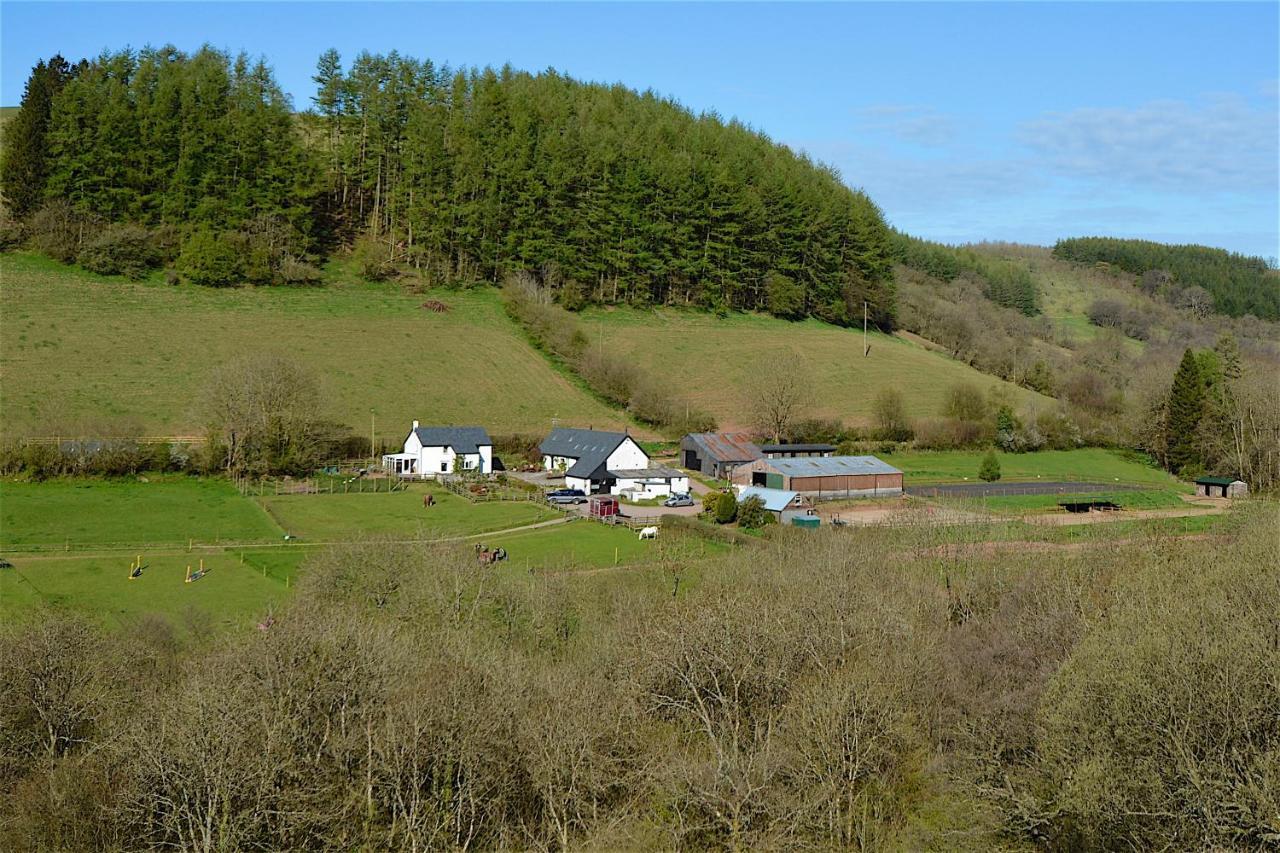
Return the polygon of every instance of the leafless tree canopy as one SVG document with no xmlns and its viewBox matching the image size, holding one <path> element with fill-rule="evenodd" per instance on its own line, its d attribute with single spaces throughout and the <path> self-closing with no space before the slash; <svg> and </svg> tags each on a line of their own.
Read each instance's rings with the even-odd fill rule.
<svg viewBox="0 0 1280 853">
<path fill-rule="evenodd" d="M 225 469 L 237 473 L 262 473 L 274 467 L 287 467 L 290 459 L 309 460 L 314 452 L 321 402 L 318 384 L 313 373 L 298 362 L 280 355 L 269 353 L 243 356 L 214 368 L 200 402 L 202 414 L 212 437 L 225 449 Z"/>
<path fill-rule="evenodd" d="M 745 410 L 753 414 L 757 428 L 775 443 L 780 442 L 797 422 L 802 419 L 814 399 L 813 384 L 807 373 L 792 360 L 785 358 L 773 358 L 752 363 L 754 378 L 748 385 L 748 397 L 744 402 Z"/>
<path fill-rule="evenodd" d="M 1082 538 L 1065 547 L 1003 549 L 986 527 L 906 527 L 809 535 L 776 527 L 772 543 L 699 564 L 670 538 L 657 566 L 614 574 L 537 576 L 477 570 L 465 549 L 367 542 L 316 555 L 294 596 L 269 625 L 220 635 L 150 617 L 107 628 L 52 613 L 0 629 L 0 850 L 654 849 L 1263 849 L 1273 845 L 1280 798 L 1280 583 L 1275 575 L 1280 529 L 1273 507 L 1257 505 L 1207 539 L 1177 539 L 1158 533 Z M 671 576 L 694 580 L 673 597 Z"/>
</svg>

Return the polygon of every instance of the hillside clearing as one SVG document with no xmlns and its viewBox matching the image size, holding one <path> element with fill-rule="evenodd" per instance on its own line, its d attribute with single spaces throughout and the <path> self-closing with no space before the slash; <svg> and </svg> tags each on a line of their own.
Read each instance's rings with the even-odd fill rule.
<svg viewBox="0 0 1280 853">
<path fill-rule="evenodd" d="M 1042 479 L 1046 481 L 1117 482 L 1125 484 L 1148 484 L 1172 491 L 1190 492 L 1191 488 L 1165 471 L 1107 449 L 1085 448 L 1074 450 L 1013 454 L 997 452 L 1002 474 L 1001 483 Z M 914 451 L 881 455 L 882 459 L 904 472 L 904 482 L 908 486 L 936 483 L 979 482 L 978 471 L 985 451 Z"/>
<path fill-rule="evenodd" d="M 261 288 L 213 289 L 160 283 L 158 275 L 143 283 L 97 276 L 28 253 L 0 257 L 0 309 L 6 321 L 0 349 L 5 433 L 98 434 L 113 426 L 133 427 L 151 435 L 198 435 L 203 431 L 196 403 L 211 368 L 244 353 L 283 352 L 313 368 L 329 401 L 329 416 L 367 435 L 373 410 L 380 438 L 398 445 L 413 419 L 442 424 L 482 424 L 496 434 L 541 431 L 552 421 L 622 429 L 624 418 L 552 368 L 503 312 L 496 292 L 490 288 L 432 294 L 451 308 L 442 314 L 422 309 L 423 296 L 406 293 L 396 285 L 355 284 L 338 268 L 329 270 L 330 285 L 311 289 Z"/>
<path fill-rule="evenodd" d="M 1053 400 L 982 373 L 913 342 L 879 333 L 869 335 L 870 356 L 862 358 L 862 333 L 812 320 L 793 322 L 756 314 L 735 314 L 722 318 L 699 312 L 670 309 L 642 310 L 626 308 L 591 309 L 584 313 L 584 331 L 635 360 L 642 367 L 662 376 L 694 405 L 715 415 L 722 429 L 749 428 L 752 417 L 751 384 L 760 363 L 782 360 L 811 377 L 816 400 L 811 413 L 853 425 L 870 425 L 878 392 L 889 387 L 901 390 L 908 413 L 914 418 L 940 416 L 946 393 L 955 384 L 968 381 L 984 389 L 999 389 L 1020 407 L 1027 405 L 1053 406 Z"/>
</svg>

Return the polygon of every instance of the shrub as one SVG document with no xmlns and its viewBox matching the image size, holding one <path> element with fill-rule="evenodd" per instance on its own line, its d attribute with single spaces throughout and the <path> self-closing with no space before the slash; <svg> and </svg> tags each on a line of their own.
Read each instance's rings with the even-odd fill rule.
<svg viewBox="0 0 1280 853">
<path fill-rule="evenodd" d="M 28 234 L 26 226 L 21 222 L 5 216 L 0 216 L 0 252 L 8 252 L 18 249 L 26 241 Z"/>
<path fill-rule="evenodd" d="M 29 223 L 29 239 L 31 248 L 65 264 L 71 264 L 78 254 L 85 223 L 68 202 L 62 199 L 56 199 L 45 204 L 32 217 Z"/>
<path fill-rule="evenodd" d="M 776 521 L 775 516 L 765 508 L 764 502 L 758 496 L 751 496 L 740 504 L 737 511 L 739 525 L 744 528 L 758 530 Z"/>
<path fill-rule="evenodd" d="M 798 319 L 804 317 L 804 289 L 787 276 L 772 270 L 765 276 L 764 283 L 766 291 L 768 312 L 776 316 L 791 319 Z"/>
<path fill-rule="evenodd" d="M 913 434 L 906 412 L 902 394 L 898 389 L 889 387 L 881 390 L 875 401 L 874 412 L 876 428 L 875 437 L 880 440 L 897 442 L 909 440 Z"/>
<path fill-rule="evenodd" d="M 233 241 L 224 234 L 217 233 L 207 228 L 199 228 L 184 240 L 177 264 L 178 269 L 186 281 L 199 285 L 215 287 L 233 286 L 241 281 L 241 262 Z"/>
<path fill-rule="evenodd" d="M 993 450 L 988 450 L 983 458 L 979 472 L 979 478 L 988 482 L 995 482 L 1001 478 L 1000 463 Z"/>
<path fill-rule="evenodd" d="M 385 243 L 372 237 L 362 236 L 355 243 L 352 256 L 363 277 L 370 281 L 384 281 L 392 277 L 396 271 L 391 247 Z"/>
<path fill-rule="evenodd" d="M 144 278 L 148 270 L 158 265 L 160 258 L 149 232 L 140 226 L 129 224 L 114 224 L 106 227 L 82 247 L 77 257 L 79 265 L 90 271 L 103 275 L 122 275 L 135 280 Z"/>
<path fill-rule="evenodd" d="M 944 406 L 943 414 L 953 419 L 972 421 L 985 421 L 988 414 L 988 403 L 981 389 L 972 383 L 963 382 L 951 386 L 948 390 Z"/>
<path fill-rule="evenodd" d="M 738 508 L 737 500 L 732 491 L 727 491 L 719 494 L 717 500 L 715 510 L 715 515 L 716 521 L 720 524 L 727 524 L 733 522 L 737 516 Z"/>
<path fill-rule="evenodd" d="M 278 271 L 277 278 L 279 283 L 286 286 L 314 286 L 322 282 L 322 273 L 318 268 L 306 262 L 291 258 L 284 258 L 281 263 Z"/>
</svg>

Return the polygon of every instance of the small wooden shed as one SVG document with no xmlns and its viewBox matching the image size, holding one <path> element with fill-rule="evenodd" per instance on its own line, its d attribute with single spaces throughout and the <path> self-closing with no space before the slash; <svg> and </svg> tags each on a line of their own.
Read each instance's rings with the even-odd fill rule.
<svg viewBox="0 0 1280 853">
<path fill-rule="evenodd" d="M 1203 497 L 1213 497 L 1234 498 L 1248 496 L 1248 485 L 1240 480 L 1227 477 L 1220 477 L 1208 476 L 1199 478 L 1195 481 L 1196 485 L 1196 495 Z"/>
</svg>

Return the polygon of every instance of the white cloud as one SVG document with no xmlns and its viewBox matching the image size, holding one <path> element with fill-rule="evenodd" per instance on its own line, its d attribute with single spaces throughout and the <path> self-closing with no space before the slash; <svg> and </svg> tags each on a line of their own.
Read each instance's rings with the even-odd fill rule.
<svg viewBox="0 0 1280 853">
<path fill-rule="evenodd" d="M 1276 164 L 1280 133 L 1275 109 L 1258 109 L 1239 96 L 1223 95 L 1192 103 L 1181 101 L 1155 101 L 1132 109 L 1087 107 L 1063 113 L 1050 113 L 1022 125 L 1018 139 L 1043 159 L 1045 167 L 1063 175 L 1165 191 L 1216 194 L 1222 192 L 1280 192 L 1280 173 Z"/>
<path fill-rule="evenodd" d="M 890 135 L 902 140 L 928 146 L 942 146 L 952 141 L 956 125 L 951 117 L 937 111 L 931 107 L 906 105 L 878 105 L 857 110 L 855 114 L 862 130 Z"/>
</svg>

